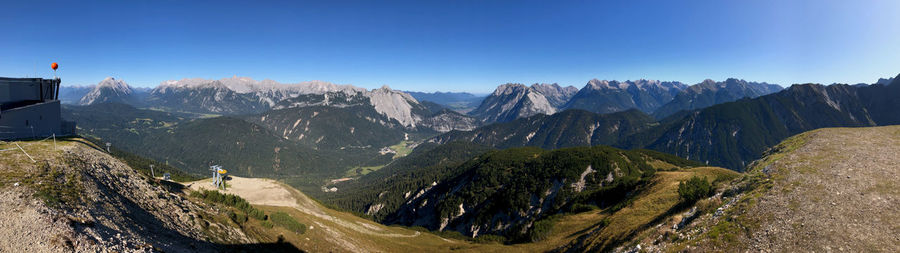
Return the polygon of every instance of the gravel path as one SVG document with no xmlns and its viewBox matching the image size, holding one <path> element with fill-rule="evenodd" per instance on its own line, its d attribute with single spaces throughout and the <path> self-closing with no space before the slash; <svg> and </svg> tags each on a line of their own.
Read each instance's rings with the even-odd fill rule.
<svg viewBox="0 0 900 253">
<path fill-rule="evenodd" d="M 858 252 L 900 252 L 900 169 L 900 126 L 889 127 L 824 129 L 811 133 L 807 143 L 772 165 L 774 185 L 746 215 L 759 218 L 762 222 L 759 230 L 751 235 L 751 251 L 800 252 L 835 252 L 839 251 Z"/>
</svg>

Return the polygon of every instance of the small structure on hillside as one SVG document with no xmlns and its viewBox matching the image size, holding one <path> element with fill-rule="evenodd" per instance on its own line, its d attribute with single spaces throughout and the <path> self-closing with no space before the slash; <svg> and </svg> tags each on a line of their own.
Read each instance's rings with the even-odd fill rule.
<svg viewBox="0 0 900 253">
<path fill-rule="evenodd" d="M 214 166 L 210 166 L 210 168 L 213 172 L 213 180 L 212 184 L 216 187 L 216 189 L 222 188 L 220 189 L 225 190 L 225 174 L 228 172 L 220 166 L 218 165 L 212 165 Z"/>
<path fill-rule="evenodd" d="M 62 120 L 60 114 L 60 102 L 58 98 L 60 79 L 24 78 L 16 78 L 0 77 L 0 140 L 21 139 L 47 137 L 53 135 L 75 135 L 75 123 Z"/>
</svg>

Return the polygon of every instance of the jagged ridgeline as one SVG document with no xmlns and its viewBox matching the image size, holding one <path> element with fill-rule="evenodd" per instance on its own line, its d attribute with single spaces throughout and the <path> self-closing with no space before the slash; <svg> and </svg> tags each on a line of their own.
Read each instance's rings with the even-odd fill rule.
<svg viewBox="0 0 900 253">
<path fill-rule="evenodd" d="M 692 111 L 680 111 L 658 121 L 636 109 L 608 114 L 599 114 L 578 110 L 569 110 L 550 115 L 537 115 L 508 122 L 483 126 L 470 131 L 453 131 L 434 137 L 430 141 L 441 143 L 456 141 L 468 141 L 500 148 L 535 146 L 546 148 L 555 148 L 588 145 L 610 145 L 626 149 L 645 148 L 676 155 L 684 158 L 740 171 L 753 160 L 760 158 L 764 151 L 788 137 L 805 131 L 826 127 L 855 127 L 900 124 L 900 114 L 895 112 L 900 106 L 900 84 L 894 81 L 886 85 L 882 84 L 855 86 L 840 84 L 829 85 L 811 84 L 796 85 L 776 93 L 719 104 Z M 738 82 L 730 79 L 717 90 L 728 90 L 728 82 Z M 726 101 L 736 96 L 727 97 Z"/>
<path fill-rule="evenodd" d="M 457 142 L 441 146 L 419 154 L 410 155 L 407 164 L 384 169 L 360 185 L 347 188 L 343 199 L 326 201 L 363 213 L 362 199 L 351 204 L 347 196 L 365 196 L 373 200 L 365 208 L 366 213 L 382 223 L 425 227 L 433 230 L 456 231 L 468 236 L 491 234 L 504 236 L 511 242 L 535 241 L 535 233 L 547 232 L 535 228 L 534 223 L 558 213 L 612 207 L 624 203 L 632 193 L 646 186 L 657 170 L 672 170 L 701 164 L 650 150 L 636 150 L 630 151 L 604 146 L 565 148 L 550 151 L 532 147 L 489 151 L 456 165 L 451 161 L 467 155 L 460 152 L 469 144 Z M 390 183 L 403 184 L 407 178 L 417 178 L 415 182 L 400 186 L 391 186 Z M 441 157 L 435 153 L 456 155 L 448 159 L 427 159 Z"/>
</svg>

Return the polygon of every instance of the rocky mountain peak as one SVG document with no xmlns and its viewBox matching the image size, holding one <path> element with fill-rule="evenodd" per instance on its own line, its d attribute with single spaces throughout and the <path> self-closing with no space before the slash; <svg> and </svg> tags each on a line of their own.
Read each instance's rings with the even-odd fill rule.
<svg viewBox="0 0 900 253">
<path fill-rule="evenodd" d="M 590 88 L 595 90 L 610 89 L 619 89 L 619 86 L 617 81 L 600 80 L 596 79 L 591 79 L 585 87 L 586 88 Z"/>
<path fill-rule="evenodd" d="M 520 83 L 508 83 L 500 85 L 496 88 L 492 95 L 496 96 L 499 95 L 506 95 L 519 91 L 523 91 L 527 89 L 528 88 L 524 85 Z"/>
<path fill-rule="evenodd" d="M 125 81 L 121 80 L 117 80 L 113 77 L 107 77 L 98 84 L 95 89 L 107 88 L 122 94 L 127 95 L 132 93 L 132 89 Z"/>
<path fill-rule="evenodd" d="M 892 83 L 896 78 L 879 78 L 877 82 L 874 84 L 888 85 Z M 900 77 L 900 75 L 897 76 Z"/>
<path fill-rule="evenodd" d="M 483 101 L 481 105 L 469 114 L 481 118 L 483 122 L 504 122 L 513 120 L 517 118 L 526 117 L 538 114 L 550 114 L 554 113 L 558 110 L 549 102 L 547 97 L 537 90 L 519 83 L 509 83 L 498 86 L 496 90 Z"/>
<path fill-rule="evenodd" d="M 118 80 L 112 77 L 107 77 L 96 85 L 94 87 L 90 92 L 83 96 L 79 102 L 79 104 L 86 105 L 107 102 L 126 102 L 132 100 L 131 96 L 134 92 L 132 88 L 123 80 Z"/>
<path fill-rule="evenodd" d="M 390 118 L 398 120 L 403 126 L 414 128 L 421 118 L 413 113 L 414 107 L 420 106 L 419 102 L 414 98 L 408 94 L 401 91 L 397 91 L 390 89 L 386 84 L 380 88 L 367 93 L 366 95 L 377 112 Z"/>
</svg>

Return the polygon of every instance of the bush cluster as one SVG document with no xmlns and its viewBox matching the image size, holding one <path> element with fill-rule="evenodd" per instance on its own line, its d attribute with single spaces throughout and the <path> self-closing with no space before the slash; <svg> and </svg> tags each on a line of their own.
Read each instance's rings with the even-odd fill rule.
<svg viewBox="0 0 900 253">
<path fill-rule="evenodd" d="M 697 176 L 692 176 L 689 180 L 680 182 L 678 187 L 678 191 L 679 195 L 684 203 L 693 203 L 700 199 L 708 197 L 712 195 L 714 189 L 710 183 L 704 178 Z"/>
<path fill-rule="evenodd" d="M 263 211 L 255 208 L 244 199 L 233 194 L 223 194 L 217 191 L 202 190 L 204 191 L 195 191 L 191 193 L 192 196 L 216 203 L 221 203 L 238 209 L 244 212 L 248 216 L 258 220 L 266 220 L 267 217 Z"/>
</svg>

